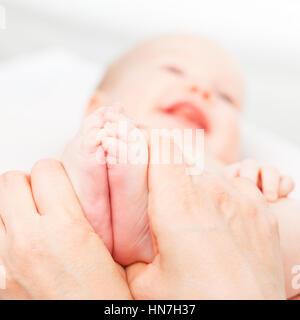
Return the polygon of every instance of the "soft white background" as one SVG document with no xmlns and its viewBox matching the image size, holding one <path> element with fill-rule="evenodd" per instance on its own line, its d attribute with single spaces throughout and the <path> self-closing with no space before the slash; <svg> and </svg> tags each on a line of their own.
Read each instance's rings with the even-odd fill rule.
<svg viewBox="0 0 300 320">
<path fill-rule="evenodd" d="M 247 101 L 245 111 L 245 117 L 261 127 L 265 127 L 295 142 L 300 146 L 300 131 L 299 127 L 300 111 L 300 0 L 179 0 L 162 0 L 158 1 L 130 0 L 0 0 L 0 4 L 6 8 L 6 30 L 0 30 L 0 64 L 6 64 L 7 60 L 19 55 L 38 52 L 44 49 L 54 47 L 64 48 L 102 66 L 110 61 L 124 50 L 145 37 L 162 32 L 186 31 L 201 32 L 223 44 L 236 58 L 244 71 L 247 84 Z M 0 117 L 5 105 L 0 105 Z"/>
<path fill-rule="evenodd" d="M 300 144 L 299 120 L 300 116 L 300 0 L 182 0 L 178 1 L 172 0 L 149 1 L 139 0 L 7 0 L 0 0 L 0 4 L 5 7 L 7 29 L 0 31 L 0 63 L 17 55 L 34 52 L 51 47 L 61 47 L 66 48 L 84 57 L 100 64 L 107 63 L 137 41 L 147 36 L 162 32 L 185 31 L 201 32 L 223 44 L 237 59 L 245 73 L 247 84 L 247 100 L 245 116 L 259 126 L 268 128 Z M 0 105 L 0 118 L 1 110 L 6 106 Z"/>
</svg>

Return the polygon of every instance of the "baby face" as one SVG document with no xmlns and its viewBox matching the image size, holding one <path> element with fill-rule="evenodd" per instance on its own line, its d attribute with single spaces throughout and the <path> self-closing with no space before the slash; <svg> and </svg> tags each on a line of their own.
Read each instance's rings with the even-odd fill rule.
<svg viewBox="0 0 300 320">
<path fill-rule="evenodd" d="M 100 105 L 118 102 L 125 107 L 125 111 L 139 124 L 154 128 L 200 128 L 205 130 L 205 143 L 208 150 L 223 162 L 228 163 L 237 160 L 239 151 L 239 121 L 243 95 L 242 82 L 239 74 L 233 62 L 222 50 L 207 40 L 192 36 L 168 36 L 153 40 L 136 48 L 113 65 L 105 77 L 98 94 Z"/>
</svg>

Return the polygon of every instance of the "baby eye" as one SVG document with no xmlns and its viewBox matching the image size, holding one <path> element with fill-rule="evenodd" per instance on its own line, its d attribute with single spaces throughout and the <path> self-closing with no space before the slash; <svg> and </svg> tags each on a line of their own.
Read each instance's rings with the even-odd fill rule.
<svg viewBox="0 0 300 320">
<path fill-rule="evenodd" d="M 234 102 L 231 96 L 228 94 L 224 92 L 218 91 L 218 95 L 221 99 L 227 103 L 234 105 Z"/>
<path fill-rule="evenodd" d="M 163 69 L 170 73 L 180 76 L 183 76 L 184 74 L 184 72 L 179 68 L 175 66 L 169 65 L 165 65 L 167 66 L 163 66 Z"/>
</svg>

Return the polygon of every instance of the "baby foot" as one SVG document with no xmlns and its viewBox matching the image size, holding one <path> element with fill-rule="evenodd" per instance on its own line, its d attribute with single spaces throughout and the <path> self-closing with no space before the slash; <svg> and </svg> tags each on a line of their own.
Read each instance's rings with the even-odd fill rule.
<svg viewBox="0 0 300 320">
<path fill-rule="evenodd" d="M 62 157 L 62 162 L 73 185 L 75 191 L 81 203 L 82 208 L 89 222 L 95 231 L 101 238 L 111 253 L 113 249 L 113 240 L 111 218 L 111 211 L 109 197 L 109 189 L 106 164 L 100 164 L 95 155 L 100 153 L 102 149 L 100 148 L 97 140 L 99 131 L 103 125 L 103 120 L 99 111 L 86 118 L 78 134 L 67 146 Z"/>
<path fill-rule="evenodd" d="M 140 130 L 136 128 L 132 121 L 122 113 L 109 109 L 103 113 L 105 123 L 104 128 L 99 132 L 100 144 L 106 157 L 112 215 L 113 235 L 114 250 L 113 253 L 115 260 L 124 265 L 127 265 L 137 261 L 143 261 L 150 262 L 153 257 L 152 239 L 148 223 L 148 218 L 147 214 L 148 204 L 147 170 L 148 164 L 148 146 L 146 138 Z"/>
<path fill-rule="evenodd" d="M 71 146 L 72 156 L 70 156 L 70 147 L 67 157 L 66 169 L 71 171 L 70 177 L 73 183 L 86 215 L 89 221 L 108 247 L 112 251 L 114 259 L 122 265 L 127 265 L 137 261 L 149 262 L 153 257 L 152 239 L 148 224 L 147 211 L 147 178 L 148 146 L 145 137 L 124 114 L 112 108 L 100 108 L 86 119 L 80 133 Z M 80 154 L 79 158 L 86 160 L 74 161 L 75 154 Z"/>
</svg>

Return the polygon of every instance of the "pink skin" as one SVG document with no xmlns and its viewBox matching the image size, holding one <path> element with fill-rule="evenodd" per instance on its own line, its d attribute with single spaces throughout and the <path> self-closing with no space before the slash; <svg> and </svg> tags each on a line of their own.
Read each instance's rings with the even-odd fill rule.
<svg viewBox="0 0 300 320">
<path fill-rule="evenodd" d="M 267 201 L 272 202 L 276 202 L 278 199 L 286 197 L 293 191 L 294 187 L 294 183 L 291 177 L 287 176 L 280 175 L 279 171 L 275 168 L 271 166 L 262 166 L 253 160 L 247 159 L 237 163 L 225 167 L 224 173 L 227 178 L 232 179 L 238 177 L 246 178 L 253 182 L 261 191 L 264 195 Z"/>
<path fill-rule="evenodd" d="M 95 95 L 94 100 L 89 109 L 93 110 L 103 103 L 112 103 L 116 99 L 126 106 L 126 112 L 140 124 L 153 128 L 201 128 L 205 130 L 205 143 L 209 153 L 218 159 L 225 166 L 237 161 L 239 157 L 239 136 L 240 112 L 243 101 L 243 82 L 238 70 L 229 56 L 221 49 L 206 39 L 195 36 L 164 36 L 150 41 L 134 49 L 114 64 L 105 77 L 100 89 Z M 268 201 L 275 201 L 279 198 L 287 196 L 293 190 L 293 180 L 289 177 L 281 177 L 275 168 L 264 167 L 259 171 L 258 164 L 255 168 L 247 162 L 242 165 L 241 175 L 251 176 L 253 182 L 262 190 Z M 235 176 L 239 176 L 239 171 L 235 171 Z M 234 167 L 238 168 L 241 164 L 237 163 Z M 229 167 L 228 171 L 233 171 Z"/>
<path fill-rule="evenodd" d="M 243 101 L 243 83 L 238 70 L 229 56 L 221 49 L 209 41 L 200 37 L 192 36 L 165 36 L 150 41 L 134 49 L 114 64 L 108 71 L 99 89 L 95 95 L 88 112 L 92 111 L 102 105 L 111 105 L 118 101 L 124 106 L 127 114 L 135 120 L 138 124 L 154 128 L 202 128 L 207 125 L 210 129 L 206 131 L 206 143 L 208 151 L 223 162 L 227 164 L 238 160 L 239 148 L 239 134 L 240 112 Z M 192 113 L 192 117 L 185 115 Z M 194 110 L 191 113 L 191 105 Z M 174 110 L 170 113 L 170 109 Z"/>
<path fill-rule="evenodd" d="M 79 133 L 66 149 L 62 161 L 71 180 L 88 220 L 113 255 L 115 261 L 123 265 L 128 265 L 137 261 L 143 261 L 150 262 L 153 256 L 152 240 L 147 221 L 147 174 L 148 148 L 146 139 L 143 135 L 133 124 L 131 120 L 115 109 L 102 107 L 85 119 L 82 127 Z M 145 161 L 139 164 L 134 161 Z"/>
<path fill-rule="evenodd" d="M 112 165 L 98 164 L 96 156 L 107 160 L 106 154 L 119 138 L 114 128 L 105 133 L 103 129 L 106 121 L 102 105 L 113 105 L 119 100 L 126 108 L 126 113 L 140 125 L 151 128 L 201 128 L 205 130 L 205 142 L 209 153 L 226 165 L 238 160 L 239 148 L 239 128 L 240 112 L 243 99 L 243 90 L 239 73 L 230 58 L 219 48 L 206 39 L 190 36 L 169 36 L 152 40 L 134 49 L 114 64 L 108 71 L 99 89 L 91 101 L 87 118 L 79 134 L 66 150 L 63 160 L 88 219 L 114 256 L 117 262 L 126 265 L 138 261 L 149 262 L 153 257 L 152 240 L 147 220 L 147 199 L 146 166 Z M 279 190 L 278 182 L 279 176 L 275 171 L 263 170 L 262 179 L 263 190 Z M 290 183 L 285 179 L 280 186 L 284 186 L 277 197 L 287 195 L 291 189 Z M 249 174 L 247 169 L 234 172 L 234 176 Z M 95 141 L 102 129 L 103 141 Z M 115 119 L 109 122 L 117 124 L 119 115 L 115 114 Z M 259 186 L 259 178 L 254 181 Z M 124 148 L 131 147 L 125 143 Z M 109 157 L 115 157 L 108 153 Z"/>
<path fill-rule="evenodd" d="M 104 152 L 97 142 L 97 138 L 103 122 L 100 116 L 100 112 L 96 112 L 85 119 L 79 132 L 75 138 L 67 146 L 62 157 L 62 162 L 66 170 L 76 192 L 88 220 L 94 229 L 104 242 L 111 253 L 113 249 L 113 240 L 111 218 L 111 212 L 109 198 L 109 188 L 106 164 L 100 164 L 96 157 L 96 154 L 102 152 L 104 157 Z"/>
</svg>

